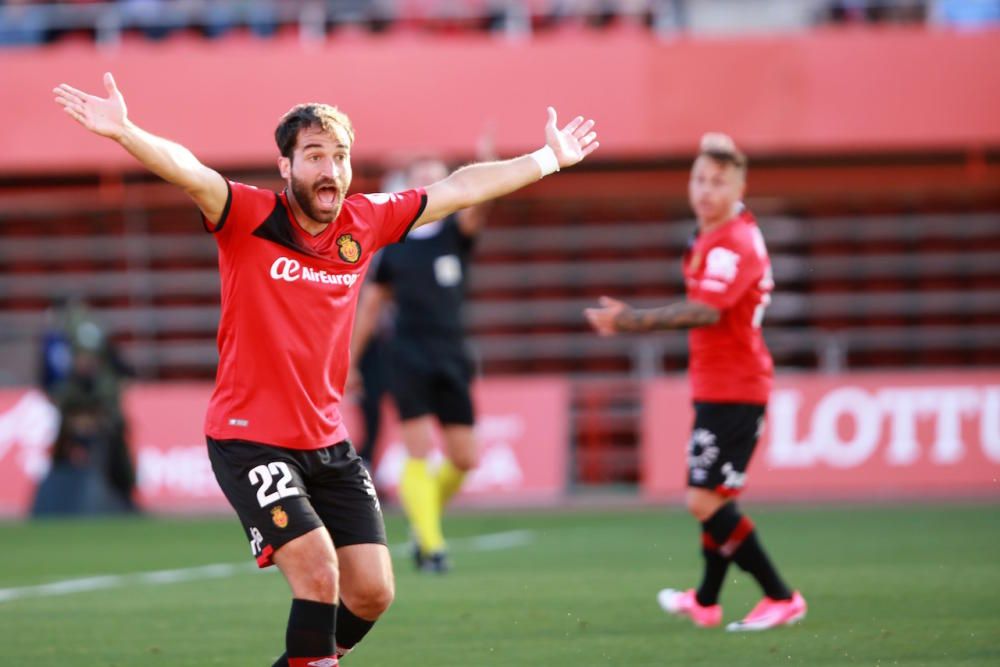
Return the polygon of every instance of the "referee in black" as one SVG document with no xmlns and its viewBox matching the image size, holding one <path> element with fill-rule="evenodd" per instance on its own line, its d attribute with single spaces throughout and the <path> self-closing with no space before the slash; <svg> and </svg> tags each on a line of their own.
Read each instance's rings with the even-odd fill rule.
<svg viewBox="0 0 1000 667">
<path fill-rule="evenodd" d="M 415 541 L 414 559 L 421 571 L 444 573 L 449 568 L 442 528 L 443 508 L 460 488 L 467 472 L 477 465 L 477 448 L 474 436 L 474 410 L 470 394 L 473 366 L 467 351 L 462 314 L 469 262 L 476 238 L 486 217 L 482 205 L 461 211 L 412 231 L 404 243 L 385 248 L 377 262 L 373 281 L 365 285 L 360 300 L 352 343 L 352 357 L 358 360 L 374 330 L 383 308 L 392 303 L 396 306 L 395 331 L 389 342 L 389 388 L 400 415 L 402 436 L 409 455 L 399 484 L 399 496 Z M 405 168 L 405 187 L 424 186 L 444 178 L 449 172 L 444 162 L 422 157 Z M 446 459 L 434 469 L 427 460 L 434 447 L 435 422 L 441 427 Z"/>
</svg>

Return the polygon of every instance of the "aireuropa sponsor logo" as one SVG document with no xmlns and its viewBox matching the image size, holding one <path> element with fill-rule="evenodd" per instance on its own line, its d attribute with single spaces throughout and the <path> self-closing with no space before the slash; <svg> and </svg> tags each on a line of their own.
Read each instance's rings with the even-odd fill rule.
<svg viewBox="0 0 1000 667">
<path fill-rule="evenodd" d="M 334 285 L 352 286 L 358 280 L 358 275 L 351 273 L 336 274 L 302 265 L 298 260 L 282 256 L 277 258 L 270 267 L 270 275 L 272 279 L 288 282 L 295 282 L 301 280 L 316 283 Z"/>
<path fill-rule="evenodd" d="M 841 469 L 860 467 L 878 455 L 891 467 L 911 466 L 922 460 L 938 466 L 954 465 L 962 462 L 973 448 L 978 448 L 989 462 L 1000 463 L 1000 386 L 988 386 L 886 387 L 872 390 L 856 386 L 844 386 L 825 392 L 812 406 L 806 406 L 802 392 L 792 389 L 775 391 L 767 408 L 771 429 L 767 452 L 768 464 L 780 468 L 803 468 L 821 464 Z"/>
</svg>

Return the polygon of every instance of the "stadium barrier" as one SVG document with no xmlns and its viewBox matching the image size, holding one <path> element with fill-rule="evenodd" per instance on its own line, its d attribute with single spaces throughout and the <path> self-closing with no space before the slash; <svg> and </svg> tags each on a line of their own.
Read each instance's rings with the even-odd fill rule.
<svg viewBox="0 0 1000 667">
<path fill-rule="evenodd" d="M 779 375 L 759 449 L 746 479 L 750 498 L 792 501 L 937 497 L 1000 496 L 1000 371 L 938 372 Z M 481 462 L 463 490 L 463 502 L 482 505 L 545 504 L 561 501 L 568 492 L 570 391 L 568 379 L 554 378 L 487 378 L 476 386 Z M 210 469 L 203 442 L 202 419 L 211 389 L 208 383 L 134 384 L 124 396 L 137 468 L 140 506 L 152 512 L 208 512 L 229 511 Z M 58 413 L 37 390 L 9 389 L 0 391 L 0 516 L 21 516 L 28 510 L 36 484 L 49 468 L 49 449 L 58 428 Z M 645 383 L 641 419 L 641 497 L 652 502 L 679 500 L 685 484 L 685 451 L 692 419 L 687 382 L 681 378 L 659 378 Z M 393 496 L 405 453 L 391 408 L 383 429 L 375 475 L 380 491 Z M 360 417 L 354 405 L 346 406 L 345 418 L 351 431 L 360 434 Z"/>
<path fill-rule="evenodd" d="M 779 375 L 770 400 L 764 432 L 746 478 L 746 493 L 751 498 L 807 500 L 982 496 L 1000 497 L 1000 371 L 974 371 L 893 373 L 858 373 L 836 376 L 812 375 Z M 693 417 L 687 383 L 678 379 L 657 379 L 646 385 L 642 413 L 642 494 L 645 499 L 679 499 L 685 485 L 686 449 Z"/>
<path fill-rule="evenodd" d="M 563 498 L 567 483 L 569 383 L 563 378 L 497 379 L 482 380 L 475 389 L 481 450 L 480 465 L 468 479 L 462 494 L 465 502 L 496 504 L 545 503 Z M 130 420 L 131 443 L 137 472 L 139 505 L 148 511 L 193 513 L 229 511 L 227 504 L 218 487 L 207 458 L 202 425 L 211 390 L 211 383 L 135 384 L 124 393 L 125 410 Z M 38 390 L 0 389 L 0 516 L 21 516 L 29 510 L 36 485 L 49 469 L 49 449 L 58 429 L 58 412 Z M 376 484 L 383 493 L 394 494 L 405 454 L 394 415 L 388 410 L 376 467 Z M 355 406 L 348 403 L 343 413 L 351 433 L 361 433 L 361 418 Z"/>
</svg>

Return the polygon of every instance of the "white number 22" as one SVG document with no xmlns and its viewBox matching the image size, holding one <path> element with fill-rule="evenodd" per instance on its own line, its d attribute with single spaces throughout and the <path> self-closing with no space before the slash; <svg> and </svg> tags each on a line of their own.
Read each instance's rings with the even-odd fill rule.
<svg viewBox="0 0 1000 667">
<path fill-rule="evenodd" d="M 287 485 L 292 481 L 292 474 L 286 462 L 276 461 L 265 465 L 260 465 L 250 470 L 248 475 L 251 485 L 261 485 L 257 492 L 257 498 L 261 508 L 281 498 L 300 495 L 300 490 L 296 487 Z M 273 477 L 280 475 L 274 491 L 270 491 Z"/>
</svg>

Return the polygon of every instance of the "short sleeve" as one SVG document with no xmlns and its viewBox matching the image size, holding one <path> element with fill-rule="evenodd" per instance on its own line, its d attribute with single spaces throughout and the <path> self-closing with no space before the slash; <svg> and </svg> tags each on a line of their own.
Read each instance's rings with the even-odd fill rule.
<svg viewBox="0 0 1000 667">
<path fill-rule="evenodd" d="M 228 196 L 223 212 L 218 222 L 213 225 L 202 215 L 204 229 L 216 237 L 217 242 L 221 244 L 241 232 L 248 233 L 271 213 L 276 202 L 276 195 L 272 192 L 241 183 L 227 180 Z"/>
<path fill-rule="evenodd" d="M 689 285 L 687 296 L 689 300 L 701 302 L 723 311 L 731 307 L 761 278 L 761 263 L 753 248 L 721 244 L 709 248 L 705 256 L 704 269 L 697 281 Z"/>
<path fill-rule="evenodd" d="M 366 202 L 374 236 L 377 244 L 377 249 L 403 240 L 410 229 L 426 208 L 427 197 L 423 187 L 395 193 L 379 193 L 362 195 L 362 199 Z"/>
</svg>

